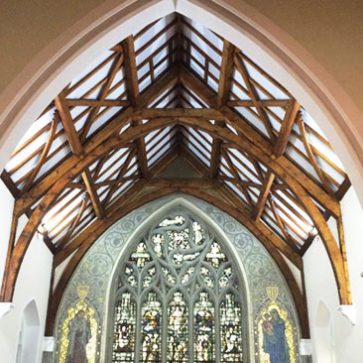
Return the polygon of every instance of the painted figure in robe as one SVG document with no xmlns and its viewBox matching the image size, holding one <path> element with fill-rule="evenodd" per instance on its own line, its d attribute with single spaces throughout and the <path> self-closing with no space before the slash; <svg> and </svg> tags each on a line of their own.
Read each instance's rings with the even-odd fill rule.
<svg viewBox="0 0 363 363">
<path fill-rule="evenodd" d="M 289 353 L 288 346 L 286 338 L 285 329 L 285 321 L 280 317 L 279 313 L 276 309 L 272 309 L 269 314 L 264 314 L 264 320 L 262 325 L 263 329 L 263 348 L 264 352 L 269 354 L 270 363 L 290 363 Z"/>
</svg>

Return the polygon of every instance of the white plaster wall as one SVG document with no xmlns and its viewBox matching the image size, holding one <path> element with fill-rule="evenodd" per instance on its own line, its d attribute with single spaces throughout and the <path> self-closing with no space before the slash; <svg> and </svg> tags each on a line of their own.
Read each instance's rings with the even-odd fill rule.
<svg viewBox="0 0 363 363">
<path fill-rule="evenodd" d="M 1 218 L 0 229 L 0 234 L 1 238 L 0 243 L 0 284 L 1 284 L 5 266 L 6 256 L 9 237 L 11 225 L 12 216 L 14 201 L 13 197 L 9 191 L 5 186 L 0 178 L 0 214 Z"/>
<path fill-rule="evenodd" d="M 33 298 L 38 310 L 40 321 L 41 332 L 44 332 L 45 326 L 50 279 L 52 264 L 52 256 L 48 249 L 40 237 L 37 234 L 33 239 L 26 254 L 19 273 L 13 301 L 15 308 L 8 314 L 0 319 L 0 362 L 9 363 L 16 363 L 16 353 L 20 328 L 24 309 Z M 39 335 L 38 342 L 38 356 L 36 362 L 40 362 L 41 358 L 42 341 Z"/>
<path fill-rule="evenodd" d="M 343 218 L 344 220 L 348 262 L 353 302 L 356 310 L 357 323 L 354 327 L 338 310 L 339 300 L 333 274 L 329 260 L 322 242 L 318 237 L 304 256 L 305 282 L 306 284 L 310 326 L 313 343 L 313 361 L 319 363 L 363 363 L 363 278 L 359 276 L 363 269 L 363 213 L 356 195 L 351 188 L 342 201 Z M 322 325 L 322 317 L 317 315 L 321 302 L 328 309 L 330 316 L 330 323 Z M 330 352 L 326 347 L 327 343 L 325 339 L 330 333 Z"/>
</svg>

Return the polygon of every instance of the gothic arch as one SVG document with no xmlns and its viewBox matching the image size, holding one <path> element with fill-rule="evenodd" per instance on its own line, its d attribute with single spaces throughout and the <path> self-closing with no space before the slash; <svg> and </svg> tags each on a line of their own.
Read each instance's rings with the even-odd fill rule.
<svg viewBox="0 0 363 363">
<path fill-rule="evenodd" d="M 133 210 L 142 207 L 147 203 L 155 201 L 166 196 L 172 195 L 178 192 L 182 192 L 186 195 L 193 196 L 208 203 L 220 209 L 242 223 L 237 213 L 217 198 L 213 198 L 207 194 L 196 193 L 192 189 L 184 188 L 179 189 L 171 188 L 157 191 L 143 197 L 140 202 L 139 200 L 129 204 L 129 208 L 124 208 L 110 217 L 107 223 L 88 239 L 88 243 L 82 248 L 81 248 L 72 256 L 67 269 L 62 275 L 55 292 L 52 300 L 50 309 L 51 313 L 48 318 L 47 322 L 49 332 L 53 329 L 54 322 L 49 319 L 49 317 L 55 316 L 64 291 L 71 279 L 79 263 L 84 257 L 96 241 L 103 233 L 120 219 L 124 217 Z M 296 280 L 282 255 L 273 249 L 269 248 L 267 242 L 261 239 L 261 243 L 270 251 L 271 256 L 279 267 L 290 289 L 298 312 L 299 320 L 303 337 L 310 337 L 308 320 L 304 294 L 300 290 Z"/>
<path fill-rule="evenodd" d="M 87 290 L 88 299 L 94 302 L 94 308 L 97 313 L 97 324 L 103 337 L 97 344 L 100 344 L 101 357 L 105 357 L 107 337 L 106 332 L 110 324 L 107 317 L 112 315 L 111 310 L 112 301 L 108 298 L 114 286 L 119 264 L 124 253 L 129 253 L 133 241 L 142 235 L 143 228 L 164 215 L 166 211 L 179 207 L 210 223 L 215 233 L 227 243 L 242 263 L 245 277 L 246 285 L 250 326 L 249 333 L 249 342 L 261 341 L 262 331 L 258 331 L 256 324 L 260 324 L 260 312 L 263 307 L 268 307 L 268 313 L 276 304 L 283 307 L 285 322 L 294 327 L 291 338 L 297 352 L 297 343 L 301 335 L 295 306 L 289 289 L 277 266 L 258 240 L 243 226 L 227 214 L 207 203 L 192 197 L 171 195 L 153 201 L 136 209 L 119 220 L 99 237 L 80 262 L 64 291 L 55 322 L 54 333 L 57 342 L 62 331 L 63 320 L 80 300 L 79 288 Z M 261 345 L 250 344 L 251 357 L 255 357 L 253 349 L 263 349 Z M 59 353 L 59 346 L 56 351 L 56 358 Z M 296 355 L 296 363 L 301 358 Z M 269 290 L 274 291 L 272 295 Z"/>
<path fill-rule="evenodd" d="M 246 273 L 245 269 L 235 248 L 222 230 L 207 214 L 184 198 L 175 198 L 149 216 L 137 229 L 128 240 L 123 249 L 120 253 L 112 271 L 112 276 L 108 290 L 108 300 L 106 314 L 106 325 L 105 330 L 107 334 L 103 343 L 104 353 L 107 361 L 111 361 L 112 357 L 112 336 L 114 324 L 114 309 L 116 301 L 121 297 L 116 295 L 130 287 L 125 287 L 117 288 L 119 278 L 123 273 L 123 269 L 126 265 L 126 258 L 130 256 L 140 240 L 147 239 L 146 235 L 162 221 L 171 216 L 181 215 L 185 217 L 204 224 L 207 233 L 211 233 L 220 244 L 228 257 L 229 263 L 237 273 L 240 291 L 239 302 L 242 307 L 242 321 L 247 322 L 242 325 L 243 333 L 243 352 L 249 356 L 254 356 L 253 345 L 247 343 L 253 339 L 253 323 L 251 319 L 251 301 Z M 182 286 L 173 287 L 162 299 L 164 304 L 168 304 L 173 293 L 180 291 L 184 294 L 186 293 Z M 212 299 L 213 301 L 215 314 L 222 300 L 218 299 L 213 295 Z M 196 293 L 193 298 L 191 297 L 188 306 L 188 310 L 191 310 L 198 298 Z M 200 287 L 198 291 L 206 291 L 204 287 Z M 148 292 L 150 288 L 143 292 L 143 297 Z M 190 335 L 188 340 L 193 341 Z M 131 292 L 135 298 L 137 297 Z"/>
</svg>

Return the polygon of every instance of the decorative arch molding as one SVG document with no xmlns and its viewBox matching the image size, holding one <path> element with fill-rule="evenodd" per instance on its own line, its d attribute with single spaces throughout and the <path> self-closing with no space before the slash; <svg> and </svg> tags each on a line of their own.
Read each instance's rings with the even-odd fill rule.
<svg viewBox="0 0 363 363">
<path fill-rule="evenodd" d="M 187 210 L 212 228 L 220 239 L 228 245 L 235 258 L 240 261 L 247 294 L 249 316 L 251 317 L 251 327 L 249 331 L 251 342 L 256 341 L 254 325 L 260 322 L 259 314 L 269 302 L 278 301 L 288 313 L 289 318 L 294 327 L 296 348 L 301 335 L 295 306 L 288 286 L 276 264 L 260 242 L 242 225 L 227 214 L 207 203 L 193 197 L 172 195 L 168 197 L 160 198 L 137 209 L 120 219 L 97 239 L 81 260 L 64 290 L 56 316 L 54 330 L 56 341 L 62 341 L 62 324 L 70 309 L 74 309 L 80 299 L 79 291 L 80 287 L 87 290 L 87 301 L 92 302 L 92 306 L 97 312 L 99 331 L 107 332 L 107 317 L 110 313 L 107 303 L 114 283 L 113 279 L 118 270 L 118 264 L 124 253 L 143 233 L 144 229 L 176 208 Z M 101 345 L 101 356 L 104 356 L 107 337 L 103 334 Z M 268 293 L 270 287 L 274 287 L 278 295 Z"/>
<path fill-rule="evenodd" d="M 0 96 L 0 119 L 1 131 L 0 168 L 5 162 L 22 135 L 22 130 L 27 129 L 31 121 L 37 117 L 52 99 L 99 50 L 111 46 L 123 36 L 127 36 L 132 22 L 133 29 L 139 28 L 161 16 L 177 11 L 191 18 L 202 20 L 205 25 L 238 45 L 243 42 L 245 51 L 253 58 L 258 58 L 264 68 L 273 76 L 281 81 L 319 123 L 332 142 L 338 154 L 346 166 L 361 201 L 363 200 L 363 189 L 361 181 L 363 177 L 363 141 L 360 127 L 361 113 L 339 84 L 296 41 L 270 21 L 244 2 L 196 0 L 157 0 L 146 2 L 140 0 L 130 1 L 120 1 L 110 0 L 97 8 L 70 28 L 39 54 L 27 66 Z"/>
<path fill-rule="evenodd" d="M 104 331 L 108 333 L 103 335 L 102 353 L 106 361 L 111 361 L 112 336 L 108 334 L 112 334 L 114 321 L 113 321 L 115 298 L 115 292 L 117 289 L 118 279 L 124 266 L 125 261 L 134 247 L 149 231 L 164 219 L 172 215 L 182 215 L 193 218 L 195 221 L 204 223 L 208 233 L 212 233 L 223 249 L 229 258 L 232 268 L 236 270 L 239 283 L 239 301 L 242 306 L 242 319 L 247 322 L 242 326 L 248 331 L 243 333 L 243 351 L 250 356 L 254 356 L 254 346 L 247 343 L 253 341 L 252 298 L 250 294 L 249 281 L 249 277 L 245 265 L 241 260 L 241 255 L 236 246 L 227 236 L 224 227 L 218 224 L 217 220 L 209 215 L 207 208 L 201 208 L 200 203 L 196 203 L 196 199 L 184 196 L 174 196 L 161 199 L 165 201 L 163 205 L 153 211 L 135 230 L 125 243 L 115 262 L 107 291 L 107 302 L 105 314 L 106 318 Z M 215 304 L 214 308 L 216 311 L 217 307 Z M 157 202 L 159 198 L 153 202 Z M 202 287 L 200 291 L 204 291 Z"/>
<path fill-rule="evenodd" d="M 222 201 L 206 193 L 197 192 L 191 188 L 165 188 L 150 193 L 135 201 L 131 201 L 117 210 L 107 218 L 107 223 L 103 223 L 96 228 L 93 233 L 87 236 L 87 243 L 82 243 L 81 245 L 68 262 L 67 267 L 62 274 L 49 303 L 47 322 L 47 334 L 52 334 L 54 327 L 54 319 L 64 292 L 78 265 L 98 238 L 111 226 L 132 211 L 145 205 L 145 204 L 176 193 L 182 193 L 199 199 L 223 211 L 243 225 L 247 222 L 241 219 L 241 215 L 238 211 Z M 269 252 L 271 257 L 279 268 L 285 279 L 288 285 L 294 301 L 298 314 L 302 337 L 307 338 L 310 336 L 305 293 L 302 292 L 290 268 L 281 254 L 271 247 L 271 243 L 263 235 L 259 235 L 257 230 L 253 230 L 252 233 L 259 238 L 259 240 Z"/>
</svg>

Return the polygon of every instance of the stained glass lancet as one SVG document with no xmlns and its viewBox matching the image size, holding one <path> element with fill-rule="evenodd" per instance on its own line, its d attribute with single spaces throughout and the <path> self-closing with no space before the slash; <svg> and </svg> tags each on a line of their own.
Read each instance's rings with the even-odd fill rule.
<svg viewBox="0 0 363 363">
<path fill-rule="evenodd" d="M 121 267 L 115 301 L 113 332 L 113 347 L 112 362 L 117 363 L 135 362 L 140 363 L 185 363 L 242 362 L 246 360 L 244 352 L 247 326 L 243 318 L 243 291 L 240 278 L 227 249 L 209 229 L 186 212 L 180 212 L 170 215 L 148 231 L 145 237 L 139 240 L 129 253 L 125 263 Z"/>
</svg>

